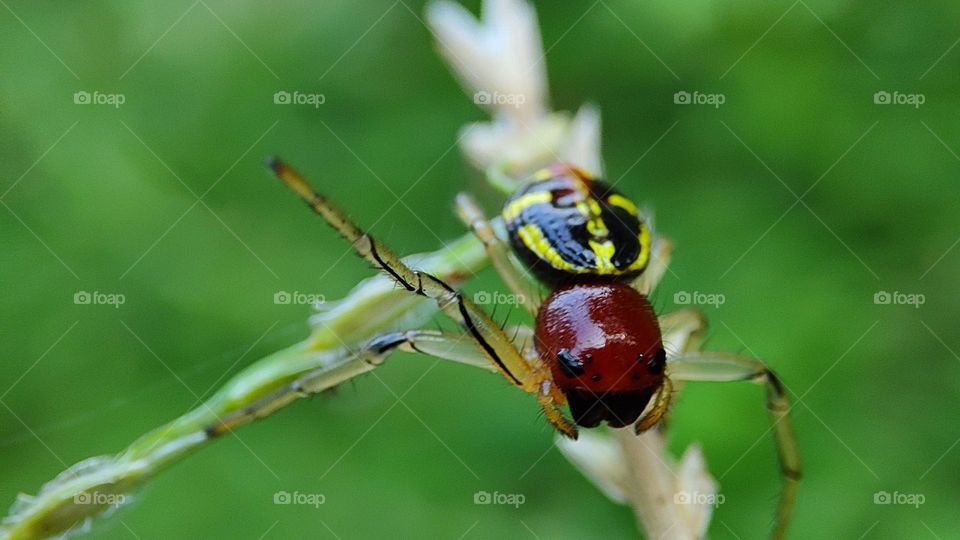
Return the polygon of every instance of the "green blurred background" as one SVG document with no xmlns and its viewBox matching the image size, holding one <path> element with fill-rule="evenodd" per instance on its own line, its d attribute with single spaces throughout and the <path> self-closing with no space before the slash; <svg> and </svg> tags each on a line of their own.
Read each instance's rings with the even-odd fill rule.
<svg viewBox="0 0 960 540">
<path fill-rule="evenodd" d="M 0 202 L 0 344 L 0 501 L 4 507 L 86 456 L 116 452 L 142 433 L 190 409 L 196 399 L 259 357 L 303 338 L 309 307 L 273 304 L 277 290 L 316 292 L 338 298 L 370 270 L 353 256 L 340 258 L 347 246 L 269 178 L 260 161 L 277 152 L 298 165 L 364 224 L 402 252 L 428 251 L 463 233 L 450 207 L 455 191 L 473 188 L 492 209 L 497 200 L 452 146 L 461 125 L 483 118 L 436 55 L 420 1 L 384 2 L 28 2 L 8 0 L 0 11 Z M 654 299 L 661 310 L 673 310 L 676 291 L 723 294 L 723 306 L 705 306 L 711 320 L 710 348 L 757 354 L 776 368 L 791 391 L 805 472 L 793 529 L 796 538 L 960 538 L 957 515 L 959 338 L 955 278 L 960 268 L 958 201 L 960 68 L 960 5 L 945 0 L 900 6 L 824 0 L 736 3 L 603 0 L 599 2 L 537 2 L 555 108 L 571 110 L 590 100 L 603 109 L 606 170 L 626 193 L 657 208 L 658 230 L 677 241 L 673 270 Z M 377 373 L 403 401 L 372 376 L 290 408 L 217 443 L 156 478 L 117 520 L 96 528 L 96 537 L 321 537 L 579 538 L 636 536 L 632 512 L 610 503 L 551 447 L 552 434 L 529 399 L 497 377 L 454 365 L 398 355 Z M 762 538 L 778 492 L 777 466 L 759 386 L 694 384 L 685 389 L 672 412 L 673 442 L 678 450 L 698 440 L 725 496 L 710 529 L 713 538 Z M 276 90 L 325 93 L 322 107 L 273 105 Z M 325 494 L 322 507 L 273 505 L 273 493 L 283 490 Z M 474 491 L 525 494 L 524 506 L 475 506 Z M 78 290 L 124 294 L 122 307 L 74 305 Z M 74 105 L 76 91 L 124 94 L 122 107 Z M 724 94 L 724 106 L 675 105 L 677 91 Z M 924 94 L 922 107 L 874 104 L 877 91 Z M 877 305 L 873 297 L 880 291 L 923 294 L 924 305 Z M 874 504 L 875 492 L 924 495 L 922 506 Z M 470 288 L 495 288 L 498 280 L 487 270 Z"/>
</svg>

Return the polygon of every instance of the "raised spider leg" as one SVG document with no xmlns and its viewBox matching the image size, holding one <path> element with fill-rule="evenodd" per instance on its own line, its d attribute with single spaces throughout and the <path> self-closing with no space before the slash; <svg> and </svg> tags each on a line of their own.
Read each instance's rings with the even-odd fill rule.
<svg viewBox="0 0 960 540">
<path fill-rule="evenodd" d="M 718 352 L 696 352 L 690 351 L 668 361 L 667 371 L 677 381 L 709 381 L 714 382 L 747 381 L 765 384 L 767 404 L 774 434 L 783 483 L 776 519 L 776 523 L 772 536 L 778 539 L 783 538 L 791 518 L 799 481 L 801 477 L 801 466 L 794 432 L 789 414 L 790 406 L 784 387 L 776 375 L 759 359 Z"/>
<path fill-rule="evenodd" d="M 459 193 L 456 197 L 456 205 L 458 216 L 469 227 L 483 244 L 493 266 L 506 284 L 527 311 L 535 318 L 540 306 L 539 291 L 534 281 L 522 273 L 510 258 L 510 249 L 497 235 L 494 229 L 472 197 L 465 193 Z"/>
<path fill-rule="evenodd" d="M 351 242 L 357 254 L 393 279 L 407 291 L 435 300 L 441 311 L 462 326 L 487 357 L 508 380 L 528 392 L 535 394 L 549 421 L 564 435 L 575 438 L 577 433 L 574 424 L 564 417 L 561 407 L 566 403 L 565 397 L 553 383 L 548 368 L 540 364 L 527 361 L 497 324 L 470 300 L 438 278 L 409 268 L 394 252 L 357 226 L 336 206 L 313 189 L 298 172 L 275 158 L 270 165 L 277 176 L 346 239 Z"/>
</svg>

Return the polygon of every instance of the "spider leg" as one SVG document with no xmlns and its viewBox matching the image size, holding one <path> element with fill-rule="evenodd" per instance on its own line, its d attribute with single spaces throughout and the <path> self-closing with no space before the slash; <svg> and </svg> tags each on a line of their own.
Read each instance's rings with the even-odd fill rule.
<svg viewBox="0 0 960 540">
<path fill-rule="evenodd" d="M 679 351 L 696 351 L 701 344 L 706 324 L 706 320 L 699 311 L 688 309 L 668 314 L 660 317 L 659 321 L 665 345 L 669 346 L 668 356 L 675 357 Z M 667 373 L 662 384 L 658 390 L 653 403 L 653 407 L 642 416 L 634 425 L 635 431 L 638 435 L 657 425 L 668 412 L 674 390 L 673 382 Z"/>
<path fill-rule="evenodd" d="M 473 232 L 483 244 L 494 268 L 523 306 L 531 315 L 535 317 L 540 306 L 540 300 L 539 291 L 536 284 L 532 279 L 524 274 L 510 256 L 511 250 L 506 244 L 496 233 L 490 221 L 488 221 L 475 201 L 469 194 L 459 193 L 456 198 L 456 205 L 458 216 Z"/>
<path fill-rule="evenodd" d="M 796 440 L 789 413 L 791 408 L 784 388 L 778 377 L 764 363 L 758 359 L 720 352 L 689 352 L 668 362 L 668 371 L 676 380 L 725 382 L 730 381 L 747 381 L 766 384 L 766 399 L 777 449 L 783 484 L 776 519 L 776 524 L 772 538 L 783 538 L 792 515 L 796 493 L 801 475 L 801 467 Z"/>
<path fill-rule="evenodd" d="M 509 381 L 530 393 L 535 393 L 550 422 L 563 434 L 575 438 L 576 427 L 563 416 L 561 407 L 567 403 L 560 390 L 554 386 L 549 370 L 539 362 L 533 363 L 524 358 L 500 327 L 488 315 L 469 299 L 443 281 L 429 274 L 411 269 L 391 250 L 355 224 L 337 207 L 325 197 L 317 193 L 299 173 L 279 160 L 273 159 L 269 165 L 278 177 L 347 240 L 351 242 L 357 254 L 394 280 L 402 287 L 411 293 L 433 299 L 445 314 L 462 326 L 488 359 Z"/>
<path fill-rule="evenodd" d="M 678 356 L 685 351 L 695 351 L 699 350 L 704 340 L 707 322 L 703 313 L 695 309 L 685 308 L 658 317 L 664 343 L 668 353 L 668 363 L 673 357 Z"/>
<path fill-rule="evenodd" d="M 370 371 L 384 362 L 387 356 L 396 350 L 401 350 L 433 356 L 495 371 L 495 369 L 472 340 L 461 334 L 428 330 L 411 330 L 380 335 L 370 340 L 362 347 L 355 351 L 343 351 L 349 358 L 340 363 L 335 376 L 328 370 L 307 373 L 240 409 L 217 420 L 206 428 L 205 433 L 210 438 L 215 438 L 251 421 L 264 417 L 293 400 L 330 389 L 344 381 Z"/>
<path fill-rule="evenodd" d="M 673 386 L 669 377 L 665 376 L 662 384 L 658 390 L 655 399 L 653 407 L 634 424 L 635 433 L 639 435 L 656 425 L 665 416 L 668 411 L 672 396 L 673 390 Z"/>
<path fill-rule="evenodd" d="M 375 358 L 384 358 L 393 351 L 398 350 L 426 355 L 453 361 L 493 371 L 497 370 L 484 355 L 483 351 L 477 347 L 476 342 L 465 334 L 447 332 L 432 330 L 408 330 L 383 334 L 368 341 L 362 354 Z"/>
<path fill-rule="evenodd" d="M 658 285 L 667 270 L 672 254 L 674 247 L 672 241 L 661 237 L 655 237 L 651 251 L 651 256 L 647 267 L 641 275 L 634 279 L 631 285 L 641 293 L 647 295 Z"/>
</svg>

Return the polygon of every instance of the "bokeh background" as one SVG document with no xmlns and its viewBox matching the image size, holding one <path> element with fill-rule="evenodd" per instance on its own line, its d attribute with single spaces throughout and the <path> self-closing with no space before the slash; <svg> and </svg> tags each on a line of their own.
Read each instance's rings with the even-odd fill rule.
<svg viewBox="0 0 960 540">
<path fill-rule="evenodd" d="M 0 10 L 0 285 L 0 502 L 5 506 L 85 457 L 118 451 L 140 434 L 179 415 L 240 368 L 305 336 L 309 307 L 273 304 L 279 289 L 339 296 L 371 271 L 296 201 L 271 181 L 260 162 L 278 152 L 324 183 L 325 190 L 402 252 L 433 250 L 463 232 L 450 207 L 457 190 L 474 189 L 492 210 L 498 201 L 453 146 L 460 126 L 484 118 L 438 58 L 418 0 L 355 2 L 5 2 Z M 757 354 L 776 368 L 791 391 L 805 470 L 793 531 L 796 538 L 958 538 L 956 479 L 960 473 L 956 276 L 960 270 L 958 231 L 960 7 L 945 0 L 907 6 L 818 0 L 737 3 L 602 0 L 597 2 L 537 2 L 555 108 L 573 110 L 590 100 L 603 110 L 606 170 L 624 192 L 656 208 L 658 229 L 678 244 L 672 271 L 655 298 L 660 310 L 675 309 L 675 292 L 723 295 L 722 306 L 704 306 L 711 320 L 710 348 Z M 491 374 L 399 355 L 377 373 L 405 405 L 374 377 L 361 378 L 334 394 L 304 400 L 173 467 L 138 493 L 139 502 L 93 532 L 95 537 L 317 537 L 584 538 L 636 536 L 632 512 L 608 501 L 557 453 L 532 401 Z M 686 386 L 672 413 L 675 449 L 699 441 L 726 497 L 711 526 L 713 538 L 762 538 L 779 486 L 761 387 L 747 384 Z M 274 105 L 277 90 L 316 91 L 327 98 L 321 107 Z M 480 490 L 525 494 L 523 506 L 476 506 L 472 494 Z M 324 493 L 321 508 L 273 505 L 274 492 Z M 73 304 L 78 291 L 123 294 L 120 307 Z M 77 91 L 124 94 L 122 106 L 74 104 Z M 724 95 L 723 106 L 674 104 L 677 91 Z M 922 106 L 874 103 L 877 91 L 924 95 Z M 922 495 L 923 505 L 875 504 L 877 492 Z M 486 270 L 470 288 L 494 289 L 498 280 Z M 879 292 L 921 295 L 877 304 Z"/>
</svg>

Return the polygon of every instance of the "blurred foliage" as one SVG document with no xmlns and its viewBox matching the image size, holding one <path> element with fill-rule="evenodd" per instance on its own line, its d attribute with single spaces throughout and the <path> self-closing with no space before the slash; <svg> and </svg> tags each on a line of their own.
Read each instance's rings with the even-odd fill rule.
<svg viewBox="0 0 960 540">
<path fill-rule="evenodd" d="M 341 295 L 370 270 L 263 172 L 262 157 L 279 152 L 309 174 L 358 219 L 403 253 L 434 249 L 463 231 L 450 208 L 456 191 L 477 188 L 492 212 L 498 203 L 453 148 L 459 127 L 482 117 L 435 55 L 419 2 L 186 2 L 7 2 L 0 16 L 0 156 L 0 285 L 0 397 L 0 501 L 5 505 L 86 456 L 116 451 L 147 430 L 180 414 L 244 365 L 305 335 L 308 307 L 272 303 L 277 290 Z M 705 307 L 712 322 L 709 347 L 757 354 L 776 368 L 794 395 L 796 423 L 806 470 L 794 527 L 795 537 L 957 537 L 956 479 L 960 473 L 956 406 L 960 369 L 955 278 L 960 268 L 957 174 L 960 168 L 958 4 L 941 0 L 905 6 L 842 2 L 538 2 L 555 106 L 567 110 L 593 100 L 603 111 L 607 173 L 623 191 L 657 209 L 657 227 L 679 245 L 671 272 L 654 299 L 661 310 L 673 310 L 676 291 L 724 294 L 721 308 Z M 100 537 L 227 537 L 374 536 L 587 538 L 631 536 L 636 530 L 630 510 L 610 503 L 552 449 L 550 431 L 531 401 L 495 376 L 399 354 L 374 376 L 294 407 L 219 443 L 157 478 L 120 517 L 96 531 Z M 699 384 L 684 389 L 671 420 L 677 449 L 699 440 L 726 498 L 713 520 L 712 537 L 763 538 L 779 483 L 760 387 Z M 277 90 L 324 93 L 327 102 L 317 108 L 272 103 Z M 473 505 L 479 490 L 526 494 L 522 507 Z M 276 491 L 325 494 L 322 507 L 273 505 Z M 675 105 L 672 94 L 682 91 L 725 94 L 723 106 Z M 73 304 L 78 290 L 124 294 L 120 307 Z M 924 94 L 921 108 L 873 103 L 875 91 Z M 124 94 L 122 107 L 73 104 L 76 91 Z M 873 504 L 878 491 L 924 494 L 922 507 Z M 878 291 L 923 294 L 924 305 L 876 305 Z M 470 290 L 499 286 L 487 271 Z"/>
</svg>

